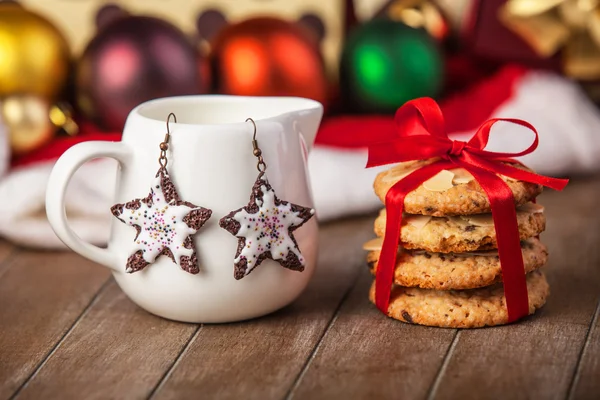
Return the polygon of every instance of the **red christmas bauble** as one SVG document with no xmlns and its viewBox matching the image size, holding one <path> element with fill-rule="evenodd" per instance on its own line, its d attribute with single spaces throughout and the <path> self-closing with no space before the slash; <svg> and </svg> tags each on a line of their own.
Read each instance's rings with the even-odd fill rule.
<svg viewBox="0 0 600 400">
<path fill-rule="evenodd" d="M 179 95 L 197 94 L 204 91 L 198 52 L 178 28 L 160 19 L 140 16 L 127 16 L 118 19 L 104 26 L 86 48 L 77 67 L 76 81 L 77 103 L 82 113 L 104 129 L 111 130 L 122 130 L 127 116 L 134 107 L 145 101 L 156 98 Z"/>
<path fill-rule="evenodd" d="M 274 18 L 261 17 L 249 19 L 224 28 L 211 43 L 210 63 L 213 76 L 213 89 L 220 93 L 240 95 L 277 96 L 296 96 L 309 98 L 325 103 L 327 99 L 327 84 L 323 60 L 319 50 L 319 45 L 311 34 L 298 24 Z"/>
</svg>

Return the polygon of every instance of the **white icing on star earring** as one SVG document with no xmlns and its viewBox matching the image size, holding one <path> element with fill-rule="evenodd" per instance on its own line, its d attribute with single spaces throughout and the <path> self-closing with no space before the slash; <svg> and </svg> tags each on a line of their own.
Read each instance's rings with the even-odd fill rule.
<svg viewBox="0 0 600 400">
<path fill-rule="evenodd" d="M 167 130 L 164 141 L 160 143 L 159 169 L 156 175 L 147 197 L 135 199 L 126 203 L 114 205 L 111 209 L 112 214 L 122 222 L 134 227 L 137 231 L 132 248 L 132 253 L 126 261 L 126 272 L 131 273 L 139 271 L 155 261 L 157 257 L 163 255 L 167 256 L 184 270 L 196 275 L 199 271 L 195 246 L 191 236 L 197 232 L 211 216 L 212 211 L 181 200 L 167 170 L 167 153 L 170 136 L 169 122 L 171 118 L 177 123 L 176 115 L 169 113 L 167 120 Z"/>
<path fill-rule="evenodd" d="M 263 159 L 256 137 L 256 125 L 253 119 L 249 118 L 245 122 L 252 122 L 254 129 L 252 144 L 254 149 L 253 154 L 258 158 L 257 167 L 259 173 L 252 190 L 249 203 L 245 206 L 230 213 L 219 221 L 220 226 L 238 238 L 238 246 L 234 261 L 234 278 L 240 279 L 246 276 L 251 272 L 267 258 L 276 261 L 284 267 L 292 270 L 303 271 L 305 266 L 305 260 L 300 251 L 292 232 L 300 227 L 314 215 L 314 209 L 304 207 L 278 199 L 265 174 L 267 166 Z"/>
</svg>

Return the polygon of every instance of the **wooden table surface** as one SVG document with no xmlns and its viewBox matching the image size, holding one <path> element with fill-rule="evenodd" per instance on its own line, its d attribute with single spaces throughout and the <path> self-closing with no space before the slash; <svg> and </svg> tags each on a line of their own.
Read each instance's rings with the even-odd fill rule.
<svg viewBox="0 0 600 400">
<path fill-rule="evenodd" d="M 489 399 L 600 399 L 600 201 L 600 178 L 573 181 L 563 193 L 546 191 L 539 201 L 546 206 L 549 227 L 542 237 L 550 249 L 550 260 L 546 269 L 552 292 L 547 305 L 533 317 L 509 326 L 471 330 L 430 328 L 401 323 L 382 316 L 366 298 L 371 281 L 360 245 L 372 236 L 372 216 L 345 220 L 321 226 L 319 267 L 308 289 L 293 305 L 266 317 L 246 322 L 218 325 L 195 325 L 172 322 L 146 313 L 126 298 L 106 270 L 72 253 L 31 251 L 0 242 L 0 399 L 289 399 Z"/>
</svg>

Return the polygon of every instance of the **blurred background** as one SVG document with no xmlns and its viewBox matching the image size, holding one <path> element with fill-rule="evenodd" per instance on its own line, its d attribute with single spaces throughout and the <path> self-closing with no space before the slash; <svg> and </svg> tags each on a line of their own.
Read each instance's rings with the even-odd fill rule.
<svg viewBox="0 0 600 400">
<path fill-rule="evenodd" d="M 445 114 L 448 131 L 458 138 L 467 137 L 487 118 L 508 116 L 531 121 L 539 130 L 542 143 L 538 151 L 524 160 L 541 173 L 567 175 L 597 172 L 600 167 L 600 111 L 600 0 L 122 0 L 118 1 L 92 0 L 0 0 L 0 235 L 26 246 L 61 247 L 44 218 L 44 186 L 55 159 L 73 144 L 89 140 L 118 140 L 129 111 L 143 101 L 166 96 L 215 93 L 240 95 L 309 97 L 325 105 L 325 117 L 309 162 L 317 212 L 322 220 L 370 211 L 379 207 L 370 185 L 377 170 L 365 170 L 365 143 L 394 135 L 393 112 L 406 101 L 426 95 L 438 99 Z M 77 232 L 85 239 L 101 245 L 107 238 L 116 166 L 106 160 L 82 167 L 69 189 L 66 208 Z M 531 138 L 500 128 L 491 147 L 530 142 Z"/>
</svg>

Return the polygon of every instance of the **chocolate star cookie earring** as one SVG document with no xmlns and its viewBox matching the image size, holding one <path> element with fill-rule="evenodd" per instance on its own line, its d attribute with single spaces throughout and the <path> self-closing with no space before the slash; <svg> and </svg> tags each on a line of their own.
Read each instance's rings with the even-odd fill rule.
<svg viewBox="0 0 600 400">
<path fill-rule="evenodd" d="M 254 129 L 252 144 L 254 149 L 253 154 L 258 158 L 257 167 L 259 173 L 253 187 L 248 205 L 233 211 L 219 221 L 220 226 L 238 238 L 238 246 L 234 261 L 234 278 L 240 279 L 246 276 L 251 272 L 267 258 L 276 261 L 284 267 L 292 270 L 303 271 L 305 266 L 305 260 L 300 251 L 292 232 L 300 227 L 314 215 L 314 209 L 303 207 L 278 199 L 273 189 L 268 182 L 265 173 L 267 166 L 263 159 L 256 137 L 256 125 L 253 119 L 249 118 L 245 122 L 252 122 Z"/>
<path fill-rule="evenodd" d="M 195 246 L 191 236 L 199 230 L 211 216 L 212 211 L 181 200 L 171 179 L 166 168 L 168 163 L 167 154 L 170 136 L 169 122 L 172 116 L 177 123 L 176 116 L 171 112 L 167 119 L 167 132 L 164 140 L 160 145 L 159 169 L 156 175 L 148 196 L 144 198 L 135 199 L 127 203 L 114 205 L 111 209 L 112 214 L 122 222 L 134 227 L 137 233 L 134 239 L 133 251 L 126 263 L 126 272 L 131 273 L 139 271 L 151 264 L 161 255 L 167 256 L 184 270 L 196 275 L 199 271 Z"/>
</svg>

